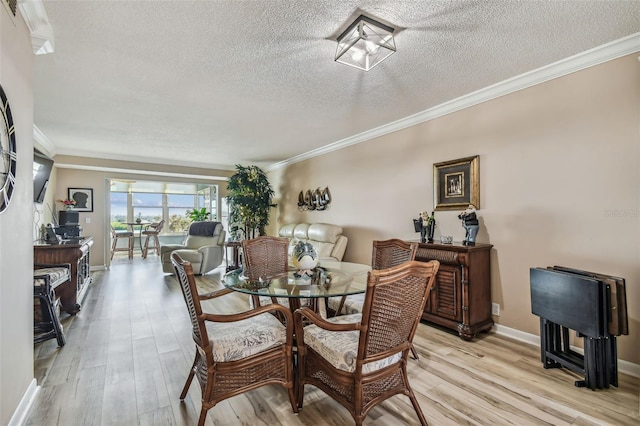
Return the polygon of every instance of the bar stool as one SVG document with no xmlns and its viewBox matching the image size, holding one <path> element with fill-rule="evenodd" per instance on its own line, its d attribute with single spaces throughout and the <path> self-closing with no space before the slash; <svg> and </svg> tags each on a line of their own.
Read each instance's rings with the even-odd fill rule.
<svg viewBox="0 0 640 426">
<path fill-rule="evenodd" d="M 71 279 L 71 264 L 48 265 L 40 264 L 34 264 L 34 343 L 38 343 L 49 339 L 56 338 L 59 347 L 65 346 L 66 340 L 59 317 L 59 306 L 60 302 L 55 293 L 55 288 Z"/>
<path fill-rule="evenodd" d="M 111 261 L 116 251 L 128 251 L 128 255 L 129 259 L 133 259 L 134 233 L 131 231 L 123 231 L 119 230 L 117 232 L 112 225 L 111 230 L 112 239 L 111 256 Z M 127 237 L 128 241 L 128 246 L 125 248 L 117 248 L 118 239 Z"/>
<path fill-rule="evenodd" d="M 165 221 L 161 220 L 160 222 L 151 224 L 146 226 L 144 230 L 141 232 L 141 236 L 145 236 L 145 241 L 143 250 L 142 257 L 146 259 L 148 252 L 148 248 L 155 249 L 158 256 L 160 255 L 160 244 L 158 236 L 162 229 Z M 152 240 L 154 244 L 150 247 L 149 244 L 150 240 Z"/>
</svg>

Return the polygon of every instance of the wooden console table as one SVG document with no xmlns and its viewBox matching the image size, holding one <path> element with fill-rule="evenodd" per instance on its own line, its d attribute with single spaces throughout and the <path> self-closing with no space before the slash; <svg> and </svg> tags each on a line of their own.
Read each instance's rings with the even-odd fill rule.
<svg viewBox="0 0 640 426">
<path fill-rule="evenodd" d="M 87 290 L 92 281 L 89 270 L 89 259 L 90 249 L 93 244 L 93 237 L 82 237 L 82 238 L 70 240 L 64 240 L 59 244 L 48 244 L 43 242 L 34 244 L 34 263 L 47 264 L 71 263 L 71 282 L 62 284 L 55 289 L 56 296 L 60 298 L 62 305 L 62 309 L 72 315 L 76 314 L 81 308 L 81 302 L 84 297 Z"/>
<path fill-rule="evenodd" d="M 487 244 L 477 244 L 473 246 L 467 246 L 459 243 L 445 244 L 436 242 L 432 243 L 420 243 L 416 256 L 416 260 L 426 262 L 432 260 L 438 260 L 441 264 L 432 291 L 426 304 L 422 319 L 457 331 L 462 339 L 471 340 L 479 331 L 488 330 L 494 325 L 491 314 L 490 251 L 493 245 Z"/>
</svg>

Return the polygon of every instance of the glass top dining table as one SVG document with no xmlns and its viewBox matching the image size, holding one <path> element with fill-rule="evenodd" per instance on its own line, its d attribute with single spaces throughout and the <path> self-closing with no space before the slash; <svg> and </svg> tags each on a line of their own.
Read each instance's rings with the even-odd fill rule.
<svg viewBox="0 0 640 426">
<path fill-rule="evenodd" d="M 371 267 L 367 265 L 347 262 L 327 261 L 321 261 L 310 276 L 298 276 L 296 269 L 292 268 L 285 273 L 269 277 L 249 278 L 251 272 L 240 269 L 228 272 L 222 278 L 223 285 L 232 290 L 255 296 L 264 296 L 276 298 L 287 298 L 292 311 L 299 307 L 299 299 L 305 298 L 316 299 L 365 293 L 368 273 Z"/>
</svg>

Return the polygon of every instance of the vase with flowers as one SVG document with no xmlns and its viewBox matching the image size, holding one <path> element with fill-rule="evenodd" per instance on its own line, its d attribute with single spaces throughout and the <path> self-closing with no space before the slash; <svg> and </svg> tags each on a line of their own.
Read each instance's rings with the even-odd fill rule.
<svg viewBox="0 0 640 426">
<path fill-rule="evenodd" d="M 65 200 L 59 199 L 56 201 L 62 203 L 65 210 L 72 210 L 75 205 L 76 205 L 76 201 L 75 200 L 63 199 Z"/>
</svg>

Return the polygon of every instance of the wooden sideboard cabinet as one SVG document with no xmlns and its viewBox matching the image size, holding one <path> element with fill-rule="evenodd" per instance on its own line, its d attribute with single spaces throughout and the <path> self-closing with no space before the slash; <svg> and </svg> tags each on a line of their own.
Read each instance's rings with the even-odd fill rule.
<svg viewBox="0 0 640 426">
<path fill-rule="evenodd" d="M 82 237 L 77 239 L 65 240 L 59 244 L 38 243 L 34 244 L 34 263 L 47 264 L 71 263 L 71 282 L 62 284 L 55 289 L 56 296 L 60 298 L 63 310 L 72 315 L 76 314 L 81 308 L 81 302 L 92 280 L 90 273 L 90 266 L 89 261 L 90 249 L 93 244 L 93 239 L 90 237 Z"/>
<path fill-rule="evenodd" d="M 441 264 L 433 287 L 425 308 L 422 319 L 457 331 L 462 339 L 470 340 L 480 331 L 489 330 L 494 324 L 491 315 L 490 253 L 492 245 L 479 243 L 474 246 L 467 246 L 459 243 L 445 244 L 435 243 L 420 243 L 415 260 L 422 261 L 438 260 Z"/>
</svg>

